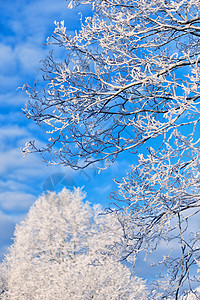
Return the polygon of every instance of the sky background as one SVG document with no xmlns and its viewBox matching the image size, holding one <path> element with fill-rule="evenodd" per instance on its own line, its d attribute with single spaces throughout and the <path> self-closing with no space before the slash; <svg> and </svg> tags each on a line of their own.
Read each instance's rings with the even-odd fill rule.
<svg viewBox="0 0 200 300">
<path fill-rule="evenodd" d="M 48 166 L 44 163 L 39 155 L 33 154 L 23 157 L 20 148 L 24 146 L 26 142 L 33 139 L 42 141 L 42 136 L 41 129 L 35 125 L 32 121 L 26 119 L 22 113 L 22 109 L 27 101 L 27 97 L 20 87 L 27 83 L 33 86 L 34 82 L 39 76 L 40 61 L 46 57 L 51 49 L 49 46 L 45 46 L 44 44 L 48 36 L 51 36 L 55 27 L 54 21 L 60 21 L 64 20 L 69 34 L 80 28 L 80 11 L 84 17 L 89 15 L 90 11 L 88 6 L 79 7 L 76 11 L 68 9 L 68 3 L 64 0 L 8 0 L 6 1 L 1 1 L 0 22 L 0 259 L 2 259 L 7 248 L 12 242 L 13 233 L 15 224 L 24 218 L 29 208 L 37 197 L 47 190 L 59 190 L 64 186 L 70 187 L 75 186 L 84 186 L 84 190 L 87 194 L 87 200 L 93 203 L 101 203 L 104 207 L 109 203 L 106 199 L 114 186 L 112 179 L 119 175 L 125 174 L 128 167 L 126 160 L 120 160 L 120 169 L 117 162 L 113 167 L 103 172 L 99 176 L 98 171 L 95 167 L 90 167 L 86 170 L 82 171 L 73 171 L 69 168 L 60 166 Z"/>
</svg>

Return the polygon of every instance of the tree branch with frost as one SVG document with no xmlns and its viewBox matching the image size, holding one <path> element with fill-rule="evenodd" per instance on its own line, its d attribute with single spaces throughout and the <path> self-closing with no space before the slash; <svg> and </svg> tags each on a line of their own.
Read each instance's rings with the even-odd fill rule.
<svg viewBox="0 0 200 300">
<path fill-rule="evenodd" d="M 149 255 L 157 249 L 161 243 L 165 243 L 169 251 L 169 255 L 165 257 L 164 261 L 157 263 L 163 266 L 163 280 L 157 280 L 157 289 L 161 289 L 165 296 L 171 296 L 175 299 L 179 299 L 180 289 L 186 282 L 195 281 L 197 276 L 197 263 L 200 258 L 200 251 L 198 234 L 198 229 L 192 228 L 193 220 L 197 220 L 197 216 L 200 212 L 200 191 L 199 187 L 200 173 L 199 159 L 200 155 L 199 149 L 191 138 L 190 142 L 176 131 L 171 136 L 165 143 L 165 147 L 161 152 L 157 152 L 153 149 L 149 149 L 149 154 L 145 159 L 142 153 L 139 157 L 139 164 L 132 167 L 131 173 L 126 176 L 119 184 L 119 193 L 115 192 L 111 197 L 117 204 L 119 213 L 122 217 L 126 239 L 125 240 L 125 249 L 123 254 L 126 258 L 130 255 L 137 256 L 140 252 L 145 251 Z"/>
<path fill-rule="evenodd" d="M 82 168 L 100 160 L 108 160 L 108 165 L 114 162 L 120 152 L 136 150 L 148 140 L 161 135 L 180 125 L 179 118 L 184 115 L 185 123 L 191 122 L 189 115 L 199 114 L 199 91 L 198 80 L 192 74 L 195 69 L 195 74 L 199 77 L 199 51 L 193 51 L 194 44 L 188 47 L 188 41 L 193 32 L 199 30 L 199 17 L 193 14 L 198 5 L 185 2 L 178 6 L 179 10 L 169 3 L 158 2 L 157 4 L 138 3 L 133 0 L 131 8 L 128 4 L 111 1 L 93 2 L 97 9 L 92 18 L 87 18 L 80 31 L 72 37 L 67 35 L 63 22 L 57 23 L 52 42 L 66 50 L 66 57 L 60 64 L 51 54 L 44 62 L 44 66 L 42 70 L 46 87 L 40 92 L 27 86 L 25 88 L 30 98 L 29 104 L 24 110 L 25 115 L 43 127 L 51 139 L 47 146 L 41 149 L 30 144 L 28 152 L 37 151 L 48 157 L 47 162 L 54 158 L 53 163 L 59 163 L 76 168 Z M 175 19 L 171 16 L 185 12 L 185 7 L 188 11 L 187 20 L 183 25 L 183 19 L 174 26 Z M 182 79 L 178 76 L 180 72 L 186 72 Z M 182 35 L 171 34 L 171 30 L 176 31 Z M 127 138 L 127 131 L 131 133 L 132 138 Z M 176 48 L 176 54 L 171 51 L 172 46 Z M 23 152 L 27 153 L 27 146 Z M 116 5 L 111 8 L 111 3 Z M 184 50 L 179 49 L 179 44 Z M 187 45 L 187 50 L 182 46 Z M 184 34 L 184 40 L 180 37 Z"/>
</svg>

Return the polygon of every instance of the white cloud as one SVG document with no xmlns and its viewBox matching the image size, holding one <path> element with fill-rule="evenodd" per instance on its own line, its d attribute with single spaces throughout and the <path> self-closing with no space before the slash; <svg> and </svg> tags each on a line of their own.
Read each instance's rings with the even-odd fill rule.
<svg viewBox="0 0 200 300">
<path fill-rule="evenodd" d="M 33 44 L 45 42 L 47 36 L 51 35 L 54 29 L 54 20 L 60 21 L 64 19 L 66 20 L 66 24 L 69 24 L 68 27 L 74 27 L 76 30 L 79 24 L 80 27 L 80 17 L 79 12 L 81 11 L 83 15 L 87 14 L 88 6 L 80 6 L 78 10 L 73 11 L 68 9 L 66 1 L 60 0 L 44 0 L 26 1 L 24 0 L 19 2 L 15 2 L 12 8 L 9 5 L 9 10 L 11 9 L 11 16 L 13 17 L 7 19 L 7 25 L 11 28 L 13 33 L 17 36 L 17 42 L 21 40 L 25 40 Z"/>
<path fill-rule="evenodd" d="M 16 65 L 17 65 L 15 53 L 11 47 L 11 46 L 0 43 L 0 64 L 1 74 L 6 74 L 10 76 L 10 73 L 14 73 L 16 69 Z"/>
<path fill-rule="evenodd" d="M 9 125 L 9 124 L 6 126 L 4 126 L 0 128 L 0 140 L 9 139 L 15 139 L 20 137 L 26 136 L 28 135 L 28 131 L 23 127 L 21 127 L 16 124 L 12 126 Z"/>
<path fill-rule="evenodd" d="M 13 148 L 7 151 L 0 152 L 0 174 L 5 174 L 11 171 L 21 167 L 26 164 L 26 168 L 27 166 L 28 168 L 27 161 L 23 160 L 22 153 L 21 155 L 20 149 L 15 149 Z"/>
<path fill-rule="evenodd" d="M 15 192 L 4 192 L 0 193 L 0 204 L 1 210 L 8 212 L 12 212 L 15 211 L 16 213 L 21 212 L 27 212 L 27 211 L 36 199 L 36 197 L 31 194 L 20 192 L 22 193 L 18 192 L 18 194 L 15 190 Z"/>
<path fill-rule="evenodd" d="M 13 179 L 4 180 L 0 180 L 0 192 L 3 191 L 27 191 L 31 192 L 31 188 L 29 187 L 28 189 L 27 183 L 24 181 L 20 181 L 19 178 L 15 179 L 14 177 L 16 177 L 16 173 L 13 174 L 13 175 Z"/>
<path fill-rule="evenodd" d="M 6 93 L 10 91 L 11 90 L 15 90 L 19 87 L 20 83 L 20 77 L 16 75 L 10 76 L 12 75 L 5 75 L 1 74 L 0 77 L 0 88 L 2 92 L 3 90 L 3 93 Z M 2 100 L 3 102 L 3 99 Z"/>
<path fill-rule="evenodd" d="M 21 113 L 21 106 L 25 106 L 23 105 L 25 104 L 27 99 L 27 94 L 26 96 L 25 92 L 21 92 L 18 88 L 17 84 L 17 81 L 15 81 L 15 85 L 16 89 L 15 88 L 9 90 L 9 91 L 1 94 L 0 95 L 0 107 L 11 107 L 12 104 L 12 107 L 20 107 L 18 111 L 19 111 L 17 118 L 18 117 L 19 119 L 19 113 Z M 15 112 L 10 112 L 9 118 L 9 122 L 13 121 L 13 115 L 15 118 L 15 122 L 16 120 L 16 114 L 13 113 Z M 2 114 L 0 114 L 0 122 L 3 117 L 4 117 L 4 122 L 6 116 Z M 17 90 L 18 89 L 18 92 Z"/>
<path fill-rule="evenodd" d="M 31 73 L 35 75 L 38 68 L 41 67 L 40 62 L 40 61 L 46 57 L 49 51 L 48 47 L 44 48 L 42 45 L 38 44 L 36 45 L 32 43 L 25 43 L 17 45 L 15 50 L 17 59 L 19 60 L 20 66 L 25 73 Z"/>
</svg>

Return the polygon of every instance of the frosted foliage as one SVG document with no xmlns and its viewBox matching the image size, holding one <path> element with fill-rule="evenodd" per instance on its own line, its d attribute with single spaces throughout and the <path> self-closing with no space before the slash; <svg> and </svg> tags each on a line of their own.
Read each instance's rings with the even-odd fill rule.
<svg viewBox="0 0 200 300">
<path fill-rule="evenodd" d="M 5 295 L 6 289 L 6 276 L 4 271 L 5 271 L 2 264 L 0 266 L 0 299 L 4 299 L 4 296 L 2 295 Z"/>
<path fill-rule="evenodd" d="M 136 277 L 131 275 L 129 268 L 117 261 L 112 254 L 112 245 L 120 239 L 120 228 L 117 219 L 113 218 L 109 215 L 98 215 L 101 211 L 99 206 L 92 207 L 87 203 L 83 203 L 83 193 L 78 188 L 72 192 L 65 189 L 57 195 L 54 193 L 49 194 L 38 199 L 29 211 L 27 218 L 16 227 L 14 243 L 3 264 L 4 268 L 4 280 L 6 283 L 6 289 L 2 295 L 3 299 L 18 300 L 38 299 L 55 300 L 72 299 L 76 300 L 81 299 L 146 299 L 147 295 L 144 281 Z"/>
<path fill-rule="evenodd" d="M 45 147 L 39 148 L 34 141 L 28 142 L 23 150 L 24 153 L 39 151 L 47 162 L 70 166 L 75 169 L 84 167 L 96 161 L 104 161 L 106 167 L 113 163 L 119 154 L 125 151 L 134 152 L 142 145 L 177 128 L 181 129 L 187 124 L 191 124 L 191 130 L 196 128 L 199 124 L 199 60 L 200 48 L 199 37 L 200 33 L 199 0 L 190 0 L 178 1 L 166 0 L 144 0 L 140 1 L 128 0 L 75 0 L 69 2 L 70 8 L 82 3 L 91 3 L 93 8 L 92 16 L 81 22 L 81 29 L 72 36 L 67 35 L 64 21 L 54 23 L 56 27 L 51 42 L 58 46 L 62 47 L 65 54 L 62 62 L 51 54 L 44 60 L 42 69 L 44 89 L 40 89 L 40 83 L 32 88 L 28 85 L 24 86 L 30 99 L 24 111 L 25 115 L 44 128 L 48 141 Z"/>
<path fill-rule="evenodd" d="M 200 264 L 200 256 L 199 207 L 200 191 L 199 187 L 200 173 L 199 159 L 200 155 L 199 148 L 195 146 L 192 139 L 188 141 L 181 136 L 176 131 L 166 142 L 161 151 L 156 151 L 152 148 L 149 148 L 147 158 L 140 154 L 137 165 L 131 167 L 131 172 L 118 183 L 119 191 L 112 193 L 111 198 L 115 200 L 115 205 L 123 206 L 124 214 L 120 214 L 121 222 L 124 232 L 125 238 L 123 252 L 123 256 L 128 258 L 141 252 L 146 252 L 146 255 L 151 255 L 157 249 L 158 254 L 157 263 L 155 257 L 152 265 L 162 265 L 162 275 L 160 279 L 155 282 L 156 290 L 161 292 L 162 298 L 171 299 L 177 299 L 180 294 L 184 294 L 193 289 L 200 279 L 198 272 L 198 267 Z M 160 254 L 160 260 L 158 260 Z"/>
<path fill-rule="evenodd" d="M 29 100 L 24 110 L 26 117 L 33 120 L 44 129 L 47 145 L 40 149 L 35 141 L 28 142 L 23 150 L 24 154 L 31 152 L 39 152 L 47 163 L 60 164 L 77 169 L 86 167 L 94 162 L 101 169 L 108 168 L 125 151 L 130 162 L 135 163 L 128 174 L 118 184 L 120 190 L 112 193 L 110 202 L 115 204 L 109 210 L 117 211 L 125 236 L 118 244 L 118 250 L 124 259 L 128 258 L 137 264 L 137 258 L 141 251 L 147 258 L 155 252 L 152 264 L 160 266 L 160 276 L 151 289 L 157 299 L 178 299 L 189 292 L 193 292 L 199 283 L 198 265 L 200 258 L 199 212 L 200 208 L 200 86 L 200 0 L 75 0 L 68 2 L 71 9 L 83 4 L 91 4 L 91 16 L 81 21 L 81 29 L 69 37 L 63 21 L 55 23 L 55 30 L 48 46 L 61 46 L 65 55 L 62 60 L 56 58 L 52 52 L 44 61 L 42 69 L 42 82 L 32 87 L 25 85 Z M 158 263 L 156 253 L 161 254 L 161 247 L 163 251 Z"/>
</svg>

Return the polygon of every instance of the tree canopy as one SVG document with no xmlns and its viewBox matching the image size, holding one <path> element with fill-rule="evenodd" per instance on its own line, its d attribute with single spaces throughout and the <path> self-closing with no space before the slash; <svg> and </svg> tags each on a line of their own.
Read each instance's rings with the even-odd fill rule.
<svg viewBox="0 0 200 300">
<path fill-rule="evenodd" d="M 58 194 L 52 193 L 43 196 L 37 200 L 30 210 L 25 220 L 16 227 L 14 243 L 5 259 L 3 264 L 2 281 L 2 292 L 1 299 L 25 299 L 45 299 L 49 300 L 62 299 L 76 299 L 146 299 L 147 293 L 144 281 L 136 276 L 132 276 L 129 268 L 118 261 L 113 255 L 112 248 L 120 239 L 120 227 L 117 220 L 113 216 L 100 214 L 102 209 L 97 205 L 92 207 L 87 203 L 83 202 L 84 195 L 80 189 L 75 189 L 73 192 L 65 189 Z"/>
</svg>

